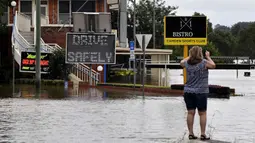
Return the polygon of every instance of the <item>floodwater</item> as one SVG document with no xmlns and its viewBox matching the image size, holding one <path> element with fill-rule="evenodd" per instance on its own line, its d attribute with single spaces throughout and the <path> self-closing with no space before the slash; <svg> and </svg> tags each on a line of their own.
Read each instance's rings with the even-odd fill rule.
<svg viewBox="0 0 255 143">
<path fill-rule="evenodd" d="M 62 88 L 43 88 L 41 96 L 35 97 L 32 87 L 27 86 L 25 87 L 18 87 L 17 93 L 14 98 L 6 98 L 11 93 L 11 89 L 4 87 L 0 88 L 2 97 L 6 97 L 0 100 L 0 142 L 23 142 L 28 143 L 32 142 L 63 143 L 79 142 L 84 143 L 151 143 L 182 142 L 182 137 L 187 138 L 186 118 L 186 112 L 184 103 L 182 97 L 148 97 L 142 98 L 139 94 L 131 92 L 123 93 L 110 91 L 106 92 L 96 89 L 71 90 L 65 93 Z M 215 70 L 210 72 L 210 84 L 226 85 L 236 89 L 237 93 L 246 95 L 242 97 L 231 97 L 231 99 L 209 99 L 208 108 L 208 132 L 212 138 L 218 140 L 245 143 L 249 143 L 255 141 L 255 111 L 253 110 L 255 103 L 255 85 L 255 77 L 243 77 L 242 71 L 239 71 L 239 78 L 236 79 L 236 71 L 223 71 Z M 182 83 L 181 70 L 171 70 L 170 83 Z M 199 124 L 198 116 L 196 116 L 195 125 L 195 133 L 199 134 Z M 119 98 L 124 95 L 126 98 Z"/>
</svg>

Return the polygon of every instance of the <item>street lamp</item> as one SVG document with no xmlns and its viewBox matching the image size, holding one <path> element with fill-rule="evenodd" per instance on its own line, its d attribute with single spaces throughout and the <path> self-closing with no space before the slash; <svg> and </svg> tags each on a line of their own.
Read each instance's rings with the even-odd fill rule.
<svg viewBox="0 0 255 143">
<path fill-rule="evenodd" d="M 12 68 L 13 72 L 13 76 L 12 79 L 13 77 L 12 84 L 12 92 L 14 93 L 12 93 L 14 97 L 15 89 L 15 63 L 14 52 L 15 48 L 14 50 L 15 46 L 14 48 L 15 44 L 14 46 L 15 42 L 15 37 L 11 37 L 13 38 L 12 52 L 13 60 L 12 58 L 13 62 L 12 60 L 13 64 L 13 70 Z M 16 1 L 12 1 L 11 4 L 11 5 L 13 9 L 13 28 L 15 26 L 14 23 L 15 17 L 15 13 Z M 14 36 L 13 32 L 12 35 Z"/>
<path fill-rule="evenodd" d="M 133 11 L 133 36 L 134 40 L 133 38 L 134 42 L 134 47 L 137 48 L 136 45 L 136 0 L 134 0 L 133 3 L 133 8 L 134 6 Z"/>
<path fill-rule="evenodd" d="M 101 72 L 102 70 L 103 72 L 103 67 L 101 65 L 97 67 L 97 71 Z"/>
<path fill-rule="evenodd" d="M 101 82 L 101 73 L 103 70 L 103 68 L 100 64 L 97 68 L 97 70 L 99 73 L 99 82 Z M 106 72 L 105 71 L 105 73 L 106 73 Z M 105 80 L 105 79 L 104 78 L 104 80 Z"/>
<path fill-rule="evenodd" d="M 16 7 L 16 1 L 12 1 L 11 4 L 12 7 Z"/>
</svg>

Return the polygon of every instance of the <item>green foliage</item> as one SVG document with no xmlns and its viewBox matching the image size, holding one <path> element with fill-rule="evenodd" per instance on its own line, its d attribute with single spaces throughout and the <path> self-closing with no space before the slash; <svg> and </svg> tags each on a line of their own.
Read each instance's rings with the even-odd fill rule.
<svg viewBox="0 0 255 143">
<path fill-rule="evenodd" d="M 64 85 L 64 80 L 43 80 L 45 79 L 41 80 L 41 84 L 43 85 L 47 85 L 45 86 L 49 85 L 60 86 Z M 24 84 L 31 85 L 35 85 L 36 80 L 34 79 L 16 79 L 15 83 L 18 84 Z"/>
<path fill-rule="evenodd" d="M 54 79 L 62 79 L 67 78 L 68 74 L 69 76 L 71 66 L 70 64 L 66 64 L 65 61 L 65 50 L 63 49 L 59 50 L 57 50 L 52 53 L 54 54 L 50 57 L 49 64 L 49 73 L 51 78 Z"/>
<path fill-rule="evenodd" d="M 249 27 L 241 31 L 240 32 L 238 44 L 239 46 L 237 50 L 235 51 L 239 53 L 239 55 L 244 56 L 246 56 L 249 52 L 249 56 L 252 58 L 255 58 L 255 49 L 254 51 L 255 43 L 255 23 L 253 23 L 249 25 Z"/>
<path fill-rule="evenodd" d="M 212 57 L 213 56 L 220 56 L 220 53 L 216 47 L 213 43 L 214 42 L 210 42 L 210 40 L 206 46 L 202 46 L 204 53 L 206 52 L 204 51 L 209 51 Z"/>
<path fill-rule="evenodd" d="M 12 1 L 8 0 L 0 0 L 0 19 L 3 14 L 3 12 L 7 10 L 9 5 L 10 5 L 10 2 Z M 3 35 L 7 34 L 8 32 L 7 24 L 6 23 L 2 23 L 1 19 L 0 22 L 0 34 Z"/>
<path fill-rule="evenodd" d="M 208 34 L 214 31 L 213 30 L 212 24 L 208 18 L 207 16 L 207 33 L 208 33 Z M 203 13 L 194 12 L 193 16 L 205 16 L 207 15 L 201 14 Z"/>
<path fill-rule="evenodd" d="M 137 23 L 136 33 L 153 33 L 153 9 L 154 5 L 152 0 L 140 0 L 136 5 L 136 12 L 135 10 L 136 16 L 136 25 Z M 162 47 L 163 45 L 164 22 L 164 16 L 169 15 L 175 15 L 175 10 L 179 7 L 171 6 L 167 6 L 165 0 L 155 0 L 155 23 L 156 31 L 155 36 L 157 40 L 156 39 L 156 44 L 158 47 Z M 129 7 L 128 8 L 128 12 L 131 16 L 128 20 L 130 25 L 133 25 L 134 21 L 133 20 L 134 11 L 133 10 L 133 3 L 131 2 Z M 147 47 L 151 47 L 153 40 L 151 40 L 149 46 Z"/>
<path fill-rule="evenodd" d="M 8 5 L 9 7 L 12 0 L 0 0 L 0 15 L 2 15 L 5 9 L 6 10 L 8 7 Z"/>
<path fill-rule="evenodd" d="M 134 75 L 134 72 L 131 70 L 118 70 L 120 71 L 115 71 L 115 76 L 127 76 Z"/>
<path fill-rule="evenodd" d="M 216 29 L 217 30 L 213 30 L 215 31 L 209 35 L 211 43 L 212 41 L 218 49 L 221 54 L 225 56 L 230 56 L 234 54 L 235 53 L 233 53 L 237 43 L 236 42 L 236 38 L 232 35 L 230 31 L 227 31 Z M 224 47 L 225 48 L 220 48 L 220 47 Z"/>
<path fill-rule="evenodd" d="M 7 35 L 8 33 L 8 28 L 6 24 L 4 23 L 0 23 L 0 34 L 3 35 Z"/>
</svg>

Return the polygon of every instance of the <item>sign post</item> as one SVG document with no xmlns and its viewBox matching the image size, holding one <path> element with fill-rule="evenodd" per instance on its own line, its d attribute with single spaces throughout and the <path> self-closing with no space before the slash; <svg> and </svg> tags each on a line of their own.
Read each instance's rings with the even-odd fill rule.
<svg viewBox="0 0 255 143">
<path fill-rule="evenodd" d="M 189 57 L 188 56 L 188 46 L 191 45 L 207 45 L 207 17 L 205 16 L 165 16 L 164 19 L 164 45 L 182 45 L 184 46 L 183 53 L 183 58 Z M 187 77 L 186 69 L 184 68 L 183 72 L 183 76 L 184 84 L 186 83 Z"/>
<path fill-rule="evenodd" d="M 184 57 L 183 55 L 184 58 L 188 57 L 188 53 L 189 55 L 188 50 L 188 45 L 184 45 L 183 53 Z M 184 85 L 186 83 L 187 79 L 186 67 L 185 69 L 184 67 L 183 71 L 183 75 Z"/>
<path fill-rule="evenodd" d="M 145 57 L 146 53 L 145 55 L 145 51 L 151 39 L 152 35 L 153 34 L 137 34 L 136 37 L 138 41 L 140 46 L 142 47 L 143 55 L 143 67 L 142 78 L 143 94 L 143 98 L 144 96 L 144 86 L 145 70 L 145 63 L 146 65 Z"/>
</svg>

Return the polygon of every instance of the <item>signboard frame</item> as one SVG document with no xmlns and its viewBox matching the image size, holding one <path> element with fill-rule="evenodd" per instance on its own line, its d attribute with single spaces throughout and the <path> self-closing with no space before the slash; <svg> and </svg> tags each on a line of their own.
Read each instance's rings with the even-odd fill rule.
<svg viewBox="0 0 255 143">
<path fill-rule="evenodd" d="M 19 72 L 26 73 L 36 73 L 36 69 L 35 67 L 35 71 L 26 71 L 22 70 L 22 53 L 34 53 L 36 56 L 36 52 L 34 51 L 21 51 L 20 55 L 21 61 L 19 68 Z M 50 61 L 50 56 L 52 56 L 54 55 L 50 52 L 41 52 L 41 57 L 43 53 L 44 54 L 49 54 L 49 59 Z M 41 70 L 41 74 L 47 74 L 50 72 L 44 72 L 43 73 L 42 68 L 40 68 Z M 35 59 L 35 63 L 36 65 L 36 61 Z"/>
<path fill-rule="evenodd" d="M 65 62 L 68 64 L 77 64 L 81 63 L 86 64 L 99 64 L 112 65 L 116 64 L 116 35 L 113 33 L 91 33 L 87 32 L 83 33 L 75 32 L 67 32 L 66 35 L 66 42 L 65 57 Z M 110 63 L 104 62 L 68 62 L 68 36 L 69 34 L 74 35 L 74 34 L 81 35 L 85 34 L 96 35 L 110 35 L 114 37 L 114 56 L 113 54 L 114 59 L 113 57 L 114 62 Z"/>
<path fill-rule="evenodd" d="M 164 45 L 169 45 L 167 46 L 176 45 L 202 45 L 200 46 L 205 45 L 209 44 L 208 43 L 207 39 L 208 37 L 208 31 L 207 27 L 208 29 L 208 24 L 207 17 L 205 16 L 173 16 L 169 15 L 171 16 L 164 16 Z M 178 38 L 172 38 L 174 37 L 167 38 L 166 35 L 166 31 L 167 33 L 166 29 L 167 25 L 166 20 L 168 18 L 181 18 L 179 19 L 184 18 L 203 18 L 205 19 L 205 23 L 204 23 L 206 27 L 205 33 L 205 37 L 195 38 L 191 37 L 190 39 L 189 37 L 187 38 L 182 37 Z M 166 42 L 169 40 L 177 40 L 182 42 Z M 195 40 L 203 40 L 206 42 L 202 42 L 200 43 Z M 194 41 L 192 42 L 183 42 L 183 40 L 188 41 L 188 40 L 190 41 Z M 178 30 L 176 30 L 176 32 L 181 32 Z M 186 23 L 183 24 L 186 25 Z"/>
</svg>

